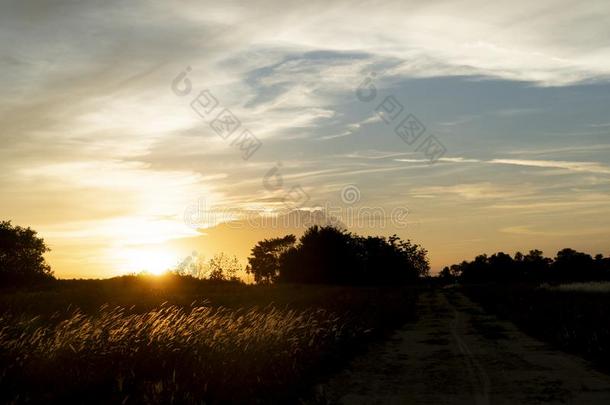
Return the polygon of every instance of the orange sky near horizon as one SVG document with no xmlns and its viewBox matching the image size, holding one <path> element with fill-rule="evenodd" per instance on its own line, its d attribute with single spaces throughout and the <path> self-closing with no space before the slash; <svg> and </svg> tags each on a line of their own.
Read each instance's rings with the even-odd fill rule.
<svg viewBox="0 0 610 405">
<path fill-rule="evenodd" d="M 46 257 L 59 278 L 103 278 L 141 271 L 160 272 L 179 263 L 194 251 L 208 259 L 218 252 L 237 255 L 245 267 L 250 248 L 261 239 L 305 231 L 304 223 L 281 225 L 250 223 L 246 218 L 272 218 L 298 207 L 297 217 L 321 209 L 341 219 L 377 217 L 373 222 L 347 224 L 348 230 L 365 235 L 398 235 L 428 249 L 433 272 L 483 253 L 541 250 L 550 257 L 564 247 L 610 256 L 610 70 L 610 2 L 596 1 L 579 4 L 563 0 L 499 4 L 476 0 L 465 3 L 412 1 L 366 1 L 356 7 L 350 0 L 297 2 L 270 0 L 254 5 L 237 1 L 217 2 L 74 2 L 60 0 L 48 5 L 10 2 L 0 12 L 0 117 L 0 218 L 36 230 L 52 250 Z"/>
</svg>

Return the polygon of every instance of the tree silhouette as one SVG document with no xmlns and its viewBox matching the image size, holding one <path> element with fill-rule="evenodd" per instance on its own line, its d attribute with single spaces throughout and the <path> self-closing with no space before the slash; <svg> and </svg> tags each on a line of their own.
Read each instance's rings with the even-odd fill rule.
<svg viewBox="0 0 610 405">
<path fill-rule="evenodd" d="M 214 281 L 238 281 L 237 273 L 241 268 L 239 261 L 236 256 L 229 256 L 223 253 L 219 253 L 209 260 L 208 265 L 208 279 Z"/>
<path fill-rule="evenodd" d="M 247 272 L 253 274 L 256 283 L 263 284 L 269 284 L 275 282 L 279 276 L 280 268 L 280 257 L 284 252 L 294 245 L 296 238 L 294 235 L 288 235 L 281 238 L 266 239 L 259 242 L 252 248 L 251 255 L 248 260 L 249 264 Z"/>
<path fill-rule="evenodd" d="M 513 259 L 510 255 L 500 252 L 491 256 L 479 255 L 472 262 L 464 261 L 458 265 L 453 265 L 447 270 L 442 272 L 439 276 L 444 281 L 450 281 L 449 274 L 454 274 L 456 278 L 463 282 L 472 283 L 497 282 L 550 282 L 557 283 L 561 282 L 598 281 L 610 279 L 610 258 L 605 258 L 600 253 L 594 258 L 590 255 L 570 248 L 566 248 L 559 251 L 554 259 L 544 257 L 543 252 L 539 250 L 531 250 L 527 255 L 517 252 Z"/>
<path fill-rule="evenodd" d="M 282 255 L 280 263 L 280 281 L 285 282 L 338 284 L 349 279 L 356 280 L 361 270 L 362 263 L 358 263 L 358 255 L 357 248 L 350 234 L 337 228 L 330 226 L 325 227 L 313 226 L 308 228 L 299 240 L 298 246 L 290 248 Z"/>
<path fill-rule="evenodd" d="M 595 271 L 594 262 L 593 258 L 588 254 L 575 251 L 574 249 L 566 248 L 558 251 L 554 261 L 551 266 L 552 278 L 557 281 L 585 281 L 598 278 Z"/>
<path fill-rule="evenodd" d="M 395 235 L 388 238 L 378 237 L 362 237 L 333 226 L 312 226 L 305 231 L 297 245 L 294 235 L 259 242 L 252 250 L 252 254 L 249 260 L 249 271 L 254 274 L 256 283 L 286 282 L 297 283 L 345 284 L 359 285 L 374 284 L 390 284 L 410 282 L 428 274 L 429 268 L 426 250 L 408 241 L 403 241 Z"/>
<path fill-rule="evenodd" d="M 53 274 L 51 269 L 44 259 L 43 254 L 51 250 L 45 244 L 43 239 L 37 236 L 37 232 L 28 227 L 12 226 L 10 221 L 0 221 L 0 286 L 17 285 L 38 282 L 53 279 Z"/>
</svg>

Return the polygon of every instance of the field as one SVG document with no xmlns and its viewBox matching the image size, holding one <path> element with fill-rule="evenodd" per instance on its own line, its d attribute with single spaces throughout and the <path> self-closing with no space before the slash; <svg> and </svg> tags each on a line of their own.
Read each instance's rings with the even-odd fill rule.
<svg viewBox="0 0 610 405">
<path fill-rule="evenodd" d="M 129 277 L 99 281 L 61 281 L 52 286 L 38 290 L 4 292 L 0 297 L 0 338 L 0 402 L 64 402 L 76 398 L 83 403 L 219 403 L 223 402 L 272 403 L 292 401 L 313 396 L 312 387 L 328 373 L 339 368 L 369 342 L 415 318 L 416 289 L 303 286 L 249 286 L 232 283 L 213 283 L 181 277 L 167 276 L 143 278 Z"/>
<path fill-rule="evenodd" d="M 560 351 L 543 351 L 515 328 L 494 319 L 493 314 L 516 324 L 521 330 L 561 350 L 582 356 L 607 373 L 610 369 L 610 292 L 607 284 L 588 283 L 565 285 L 467 285 L 456 288 L 403 287 L 393 288 L 302 285 L 251 286 L 228 282 L 211 282 L 176 276 L 156 277 L 127 277 L 96 281 L 60 281 L 40 289 L 4 290 L 0 296 L 0 403 L 63 403 L 76 401 L 83 403 L 324 403 L 329 399 L 363 389 L 372 400 L 390 390 L 416 402 L 429 397 L 470 398 L 472 389 L 491 398 L 528 402 L 530 397 L 566 398 L 570 395 L 589 395 L 571 375 L 581 372 L 588 384 L 606 390 L 604 380 L 568 360 Z M 516 390 L 512 380 L 528 372 L 519 365 L 532 363 L 539 367 L 539 379 Z M 472 363 L 481 378 L 468 379 L 463 366 Z M 491 380 L 493 392 L 475 381 Z M 442 389 L 429 382 L 446 378 Z M 548 390 L 561 380 L 561 390 Z M 558 361 L 565 365 L 557 369 L 551 365 Z M 354 360 L 358 367 L 345 367 Z"/>
<path fill-rule="evenodd" d="M 568 292 L 580 292 L 603 293 L 610 293 L 610 282 L 582 282 L 580 283 L 572 283 L 556 285 L 552 285 L 544 284 L 540 287 L 545 290 Z"/>
<path fill-rule="evenodd" d="M 601 370 L 610 372 L 610 291 L 608 283 L 576 283 L 567 285 L 537 287 L 530 285 L 482 285 L 465 287 L 467 294 L 487 311 L 513 322 L 527 333 L 548 343 L 558 349 L 584 357 Z"/>
</svg>

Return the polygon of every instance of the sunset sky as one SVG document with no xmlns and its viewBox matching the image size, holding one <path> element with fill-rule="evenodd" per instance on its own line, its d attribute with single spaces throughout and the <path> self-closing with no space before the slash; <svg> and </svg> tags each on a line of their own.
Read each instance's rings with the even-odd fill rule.
<svg viewBox="0 0 610 405">
<path fill-rule="evenodd" d="M 401 207 L 409 211 L 406 224 L 382 223 L 350 229 L 363 234 L 399 235 L 427 247 L 434 270 L 484 252 L 542 249 L 548 257 L 567 245 L 593 254 L 610 252 L 610 1 L 525 1 L 497 2 L 479 1 L 369 1 L 245 2 L 209 1 L 16 1 L 0 3 L 0 219 L 36 229 L 53 250 L 47 257 L 58 277 L 105 277 L 147 269 L 154 271 L 173 265 L 194 250 L 207 257 L 221 251 L 238 255 L 244 264 L 249 248 L 259 239 L 303 230 L 244 223 L 242 214 L 281 215 L 292 192 L 307 194 L 302 213 L 329 206 L 351 213 L 362 207 L 381 209 L 388 215 Z M 418 141 L 408 145 L 393 130 L 410 113 L 427 129 Z M 242 124 L 227 140 L 217 134 L 209 122 L 226 107 Z M 198 114 L 190 104 L 204 89 L 220 103 L 208 121 Z M 262 142 L 260 147 L 247 161 L 233 142 L 246 129 Z M 376 110 L 389 95 L 404 107 L 399 117 L 387 124 Z M 433 163 L 417 145 L 432 134 L 447 151 Z M 377 91 L 375 99 L 365 102 L 356 91 L 366 79 Z M 195 224 L 186 222 L 203 206 L 208 211 L 222 210 L 224 215 L 204 215 Z M 283 183 L 269 187 L 269 172 L 276 166 Z M 345 189 L 357 195 L 346 203 Z"/>
</svg>

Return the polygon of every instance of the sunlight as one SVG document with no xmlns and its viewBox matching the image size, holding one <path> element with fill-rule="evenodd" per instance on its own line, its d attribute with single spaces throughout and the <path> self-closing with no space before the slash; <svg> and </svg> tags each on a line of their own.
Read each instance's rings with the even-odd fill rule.
<svg viewBox="0 0 610 405">
<path fill-rule="evenodd" d="M 169 250 L 152 246 L 151 248 L 126 248 L 117 254 L 117 259 L 122 262 L 122 266 L 126 272 L 147 272 L 156 275 L 162 275 L 177 265 L 178 261 L 178 256 Z"/>
</svg>

